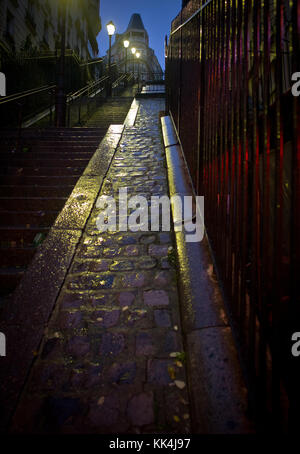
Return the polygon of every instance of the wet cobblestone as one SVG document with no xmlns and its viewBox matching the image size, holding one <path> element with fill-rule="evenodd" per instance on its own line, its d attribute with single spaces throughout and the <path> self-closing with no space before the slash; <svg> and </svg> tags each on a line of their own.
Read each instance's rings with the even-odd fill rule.
<svg viewBox="0 0 300 454">
<path fill-rule="evenodd" d="M 174 247 L 172 232 L 132 232 L 102 233 L 97 230 L 96 220 L 100 210 L 95 207 L 89 219 L 66 280 L 46 331 L 45 336 L 14 419 L 14 432 L 100 433 L 190 433 L 189 411 L 184 364 L 176 360 L 176 355 L 183 352 L 177 289 L 176 273 L 167 256 Z M 126 127 L 100 194 L 117 196 L 119 188 L 128 186 L 128 195 L 145 195 L 149 201 L 152 195 L 168 195 L 168 189 L 158 113 L 165 108 L 162 100 L 142 100 L 135 127 Z"/>
</svg>

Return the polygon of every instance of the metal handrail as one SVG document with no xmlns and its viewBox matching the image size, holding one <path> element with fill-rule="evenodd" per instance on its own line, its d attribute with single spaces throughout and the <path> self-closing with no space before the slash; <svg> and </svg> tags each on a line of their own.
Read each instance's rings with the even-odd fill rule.
<svg viewBox="0 0 300 454">
<path fill-rule="evenodd" d="M 67 102 L 73 101 L 92 89 L 94 89 L 99 85 L 108 80 L 108 76 L 104 76 L 99 79 L 83 87 L 75 92 L 67 94 Z"/>
<path fill-rule="evenodd" d="M 36 89 L 32 89 L 25 91 L 13 94 L 0 99 L 0 105 L 3 104 L 10 102 L 16 101 L 30 96 L 36 94 L 53 89 L 57 86 L 55 85 L 45 85 L 47 86 L 43 86 Z"/>
<path fill-rule="evenodd" d="M 128 77 L 126 76 L 128 75 L 124 74 L 122 75 L 113 82 L 112 87 L 112 88 L 116 88 L 120 83 L 121 82 L 126 78 Z"/>
<path fill-rule="evenodd" d="M 101 78 L 93 82 L 88 84 L 75 92 L 67 94 L 67 124 L 70 125 L 71 117 L 71 110 L 74 103 L 76 102 L 76 105 L 78 105 L 78 119 L 77 123 L 81 125 L 82 111 L 82 107 L 83 97 L 88 94 L 87 107 L 89 111 L 89 98 L 91 98 L 103 91 L 108 80 L 109 80 L 109 76 L 102 76 Z M 101 88 L 102 84 L 104 86 Z"/>
<path fill-rule="evenodd" d="M 24 100 L 32 96 L 46 92 L 54 93 L 56 87 L 55 83 L 50 85 L 44 85 L 40 87 L 27 90 L 9 95 L 0 99 L 0 106 L 9 103 L 18 102 L 16 101 Z M 67 94 L 67 104 L 69 105 L 80 98 L 88 93 L 91 94 L 98 92 L 100 86 L 109 80 L 109 76 L 103 76 L 97 80 L 90 83 L 76 91 Z M 133 75 L 122 74 L 121 76 L 116 79 L 113 83 L 113 88 L 116 88 L 126 77 L 129 82 L 133 77 Z M 51 122 L 53 110 L 53 100 L 49 107 L 50 118 L 50 122 Z M 22 119 L 23 115 L 19 112 L 19 124 L 18 129 L 22 129 Z M 113 62 L 112 67 L 118 66 L 117 64 Z M 23 103 L 20 104 L 20 109 L 22 109 L 21 106 Z"/>
<path fill-rule="evenodd" d="M 99 58 L 99 59 L 90 60 L 90 61 L 83 63 L 82 62 L 79 66 L 81 67 L 90 65 L 95 64 L 97 64 L 103 62 L 103 58 Z"/>
</svg>

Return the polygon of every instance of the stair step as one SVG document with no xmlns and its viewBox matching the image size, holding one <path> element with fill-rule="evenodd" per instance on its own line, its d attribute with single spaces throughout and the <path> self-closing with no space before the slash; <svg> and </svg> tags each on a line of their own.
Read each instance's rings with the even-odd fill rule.
<svg viewBox="0 0 300 454">
<path fill-rule="evenodd" d="M 77 152 L 61 150 L 59 152 L 51 150 L 51 151 L 44 150 L 41 156 L 41 151 L 29 151 L 25 153 L 21 151 L 12 153 L 11 151 L 7 152 L 3 151 L 0 152 L 1 159 L 24 159 L 25 155 L 27 160 L 34 159 L 34 160 L 39 159 L 51 160 L 64 159 L 85 159 L 89 160 L 93 152 L 83 152 L 77 151 Z"/>
<path fill-rule="evenodd" d="M 57 217 L 59 213 L 59 210 L 45 211 L 0 211 L 0 224 L 3 226 L 14 226 L 17 230 L 17 228 L 24 229 L 28 227 L 35 227 L 35 226 L 40 228 L 44 227 L 48 228 L 51 227 L 54 221 Z"/>
<path fill-rule="evenodd" d="M 42 238 L 40 238 L 44 240 L 50 228 L 40 227 L 23 228 L 9 227 L 4 227 L 0 227 L 0 247 L 9 249 L 14 248 L 20 248 L 32 246 L 38 245 L 39 239 L 36 235 L 42 234 Z M 1 258 L 0 261 L 1 264 Z"/>
<path fill-rule="evenodd" d="M 14 176 L 18 175 L 31 176 L 76 176 L 74 175 L 81 176 L 83 169 L 82 167 L 25 167 L 15 167 L 11 166 L 1 170 L 6 175 L 10 175 Z"/>
<path fill-rule="evenodd" d="M 1 256 L 0 263 L 0 268 L 7 267 L 26 266 L 32 259 L 36 251 L 37 247 L 24 247 L 22 248 L 1 248 L 0 251 Z"/>
<path fill-rule="evenodd" d="M 54 175 L 24 175 L 20 173 L 13 175 L 0 175 L 0 185 L 21 185 L 28 186 L 26 185 L 35 186 L 58 186 L 71 185 L 74 187 L 78 179 L 79 175 L 60 175 L 62 176 Z"/>
<path fill-rule="evenodd" d="M 10 158 L 12 159 L 6 160 L 0 158 L 0 164 L 1 168 L 16 167 L 28 167 L 26 168 L 35 167 L 80 167 L 85 168 L 89 162 L 89 158 L 81 159 L 76 158 L 70 159 L 64 159 L 59 157 L 56 159 L 33 159 L 27 158 L 19 159 L 15 157 Z"/>
<path fill-rule="evenodd" d="M 13 291 L 20 281 L 26 269 L 27 268 L 5 268 L 1 269 L 0 267 L 0 293 L 1 295 L 5 295 Z"/>
<path fill-rule="evenodd" d="M 61 210 L 66 202 L 66 197 L 52 197 L 42 198 L 34 197 L 28 198 L 14 197 L 16 198 L 8 197 L 0 197 L 0 205 L 2 210 L 9 211 L 15 211 L 21 209 L 24 211 L 46 211 L 50 210 L 53 211 Z"/>
<path fill-rule="evenodd" d="M 63 186 L 32 186 L 26 185 L 28 186 L 16 185 L 0 185 L 0 197 L 68 197 L 73 189 L 73 185 Z"/>
<path fill-rule="evenodd" d="M 80 152 L 83 153 L 90 153 L 94 152 L 97 148 L 100 141 L 96 141 L 95 143 L 91 144 L 85 144 L 70 145 L 69 143 L 63 144 L 52 144 L 49 142 L 42 144 L 32 143 L 28 145 L 22 143 L 19 147 L 17 152 L 15 145 L 5 144 L 0 144 L 0 152 L 9 153 L 12 155 L 19 153 L 21 153 L 24 158 L 28 153 L 33 152 L 38 152 L 42 153 L 49 152 L 57 153 L 66 152 L 73 153 L 75 154 Z M 28 148 L 28 151 L 23 151 L 23 148 Z"/>
</svg>

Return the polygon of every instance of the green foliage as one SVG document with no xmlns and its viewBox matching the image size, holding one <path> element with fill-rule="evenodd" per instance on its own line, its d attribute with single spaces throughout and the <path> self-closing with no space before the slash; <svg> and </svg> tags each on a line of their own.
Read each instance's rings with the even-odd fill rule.
<svg viewBox="0 0 300 454">
<path fill-rule="evenodd" d="M 176 355 L 176 360 L 177 360 L 183 363 L 186 361 L 186 354 L 185 352 L 181 352 Z"/>
<path fill-rule="evenodd" d="M 173 248 L 168 251 L 168 261 L 170 265 L 174 268 L 176 267 L 176 264 L 177 262 L 175 248 L 174 250 Z"/>
<path fill-rule="evenodd" d="M 33 245 L 36 247 L 40 245 L 41 243 L 42 245 L 42 243 L 46 237 L 46 235 L 42 233 L 37 233 L 39 234 L 36 234 L 33 241 Z"/>
</svg>

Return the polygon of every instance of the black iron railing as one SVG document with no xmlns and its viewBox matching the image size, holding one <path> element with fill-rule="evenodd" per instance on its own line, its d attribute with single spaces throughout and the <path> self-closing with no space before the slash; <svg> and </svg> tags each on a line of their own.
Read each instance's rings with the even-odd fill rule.
<svg viewBox="0 0 300 454">
<path fill-rule="evenodd" d="M 89 118 L 96 109 L 98 105 L 99 99 L 105 90 L 106 84 L 108 80 L 108 76 L 104 76 L 100 78 L 100 79 L 89 84 L 74 93 L 70 93 L 67 97 L 67 126 L 70 127 L 81 125 Z"/>
<path fill-rule="evenodd" d="M 0 128 L 18 128 L 19 133 L 18 136 L 21 137 L 21 129 L 32 126 L 45 127 L 54 126 L 55 120 L 55 99 L 56 85 L 46 85 L 10 95 L 0 99 L 0 111 L 1 123 Z M 80 89 L 67 95 L 66 101 L 67 105 L 66 112 L 67 117 L 66 121 L 68 127 L 82 125 L 93 113 L 97 108 L 100 101 L 105 99 L 108 79 L 108 76 L 103 76 L 98 79 L 86 85 Z M 117 95 L 126 86 L 133 84 L 134 80 L 132 74 L 123 74 L 120 76 L 114 75 L 112 84 L 113 90 L 113 95 Z"/>
<path fill-rule="evenodd" d="M 179 135 L 197 193 L 205 196 L 205 223 L 240 348 L 241 355 L 246 367 L 251 399 L 256 404 L 252 407 L 263 426 L 271 420 L 265 416 L 272 412 L 275 423 L 282 426 L 286 405 L 292 407 L 295 388 L 291 379 L 291 336 L 294 331 L 300 331 L 299 318 L 300 297 L 297 288 L 299 267 L 300 223 L 299 190 L 300 130 L 299 99 L 291 94 L 292 74 L 300 70 L 299 45 L 300 0 L 246 0 L 191 0 L 173 22 L 166 56 L 166 87 L 168 107 Z"/>
<path fill-rule="evenodd" d="M 12 128 L 16 127 L 21 128 L 25 125 L 26 120 L 42 113 L 46 109 L 51 119 L 54 111 L 50 108 L 54 104 L 55 96 L 55 85 L 51 85 L 46 85 L 28 90 L 6 96 L 0 99 L 0 104 L 1 128 Z"/>
<path fill-rule="evenodd" d="M 109 80 L 109 76 L 104 76 L 99 79 L 91 83 L 77 91 L 68 95 L 67 98 L 67 124 L 69 127 L 81 125 L 95 112 L 100 102 L 105 100 L 106 91 Z M 112 84 L 112 95 L 116 96 L 124 89 L 125 85 L 131 85 L 134 81 L 130 74 L 123 74 L 118 77 L 113 79 Z"/>
</svg>

